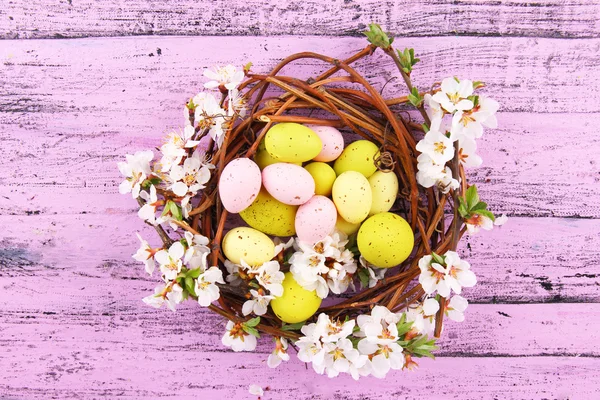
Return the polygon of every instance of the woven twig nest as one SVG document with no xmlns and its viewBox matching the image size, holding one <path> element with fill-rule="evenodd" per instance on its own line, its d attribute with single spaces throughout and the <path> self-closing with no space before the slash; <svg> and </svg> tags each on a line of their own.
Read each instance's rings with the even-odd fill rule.
<svg viewBox="0 0 600 400">
<path fill-rule="evenodd" d="M 495 105 L 471 93 L 481 84 L 455 79 L 432 85 L 430 92 L 419 92 L 410 82 L 410 73 L 415 62 L 412 49 L 395 53 L 388 37 L 374 25 L 368 36 L 372 44 L 345 60 L 308 52 L 294 54 L 282 61 L 268 74 L 256 74 L 245 68 L 245 81 L 231 84 L 235 70 L 220 70 L 225 79 L 215 84 L 222 93 L 220 105 L 205 101 L 211 96 L 198 95 L 186 105 L 187 128 L 182 135 L 172 135 L 162 148 L 163 158 L 151 168 L 148 164 L 152 154 L 135 154 L 121 170 L 127 176 L 125 192 L 131 189 L 143 209 L 139 215 L 155 227 L 164 244 L 155 248 L 144 242 L 135 257 L 145 263 L 150 273 L 155 262 L 159 264 L 164 284 L 144 301 L 156 307 L 166 303 L 172 308 L 188 297 L 229 319 L 223 342 L 237 350 L 252 350 L 259 332 L 274 336 L 277 345 L 269 365 L 286 358 L 288 341 L 298 344 L 302 361 L 312 361 L 316 371 L 334 376 L 340 372 L 383 377 L 380 357 L 392 360 L 392 351 L 401 352 L 403 362 L 385 361 L 387 368 L 413 367 L 412 357 L 429 356 L 435 348 L 429 334 L 439 338 L 445 314 L 461 319 L 467 302 L 459 296 L 451 299 L 450 292 L 460 293 L 461 286 L 471 286 L 476 282 L 468 264 L 454 253 L 463 234 L 488 225 L 495 218 L 479 200 L 475 187 L 469 187 L 464 171 L 470 145 L 473 123 L 491 124 Z M 242 225 L 223 206 L 220 179 L 226 166 L 238 159 L 252 160 L 269 130 L 281 122 L 334 127 L 345 133 L 347 147 L 352 140 L 367 140 L 378 148 L 370 158 L 373 169 L 397 176 L 399 191 L 388 212 L 407 221 L 414 243 L 410 255 L 386 274 L 374 274 L 378 266 L 364 261 L 354 245 L 356 234 L 335 233 L 339 249 L 353 267 L 345 271 L 346 286 L 361 286 L 340 296 L 333 296 L 300 322 L 290 321 L 274 311 L 268 300 L 282 296 L 281 290 L 269 285 L 262 266 L 229 261 L 223 245 L 224 234 L 230 229 Z M 379 47 L 392 57 L 409 88 L 409 96 L 385 99 L 352 64 L 371 54 Z M 293 249 L 281 246 L 270 261 L 276 287 L 281 285 L 282 273 L 293 269 L 295 252 L 311 251 L 322 242 L 307 243 L 309 250 L 298 248 L 298 238 Z M 282 75 L 281 70 L 289 64 L 306 59 L 323 63 L 323 72 L 311 79 Z M 412 104 L 420 112 L 423 124 L 413 122 L 406 110 Z M 337 260 L 322 256 L 324 269 L 335 269 Z M 440 121 L 449 114 L 454 120 L 445 131 Z M 337 359 L 346 359 L 351 366 L 335 367 Z M 207 144 L 205 152 L 197 150 L 201 142 Z M 315 361 L 309 354 L 325 354 Z M 154 213 L 162 209 L 161 217 L 156 219 Z M 313 290 L 300 280 L 304 290 Z M 223 114 L 209 112 L 218 108 Z M 358 284 L 360 270 L 364 275 Z M 426 113 L 424 101 L 430 106 Z"/>
</svg>

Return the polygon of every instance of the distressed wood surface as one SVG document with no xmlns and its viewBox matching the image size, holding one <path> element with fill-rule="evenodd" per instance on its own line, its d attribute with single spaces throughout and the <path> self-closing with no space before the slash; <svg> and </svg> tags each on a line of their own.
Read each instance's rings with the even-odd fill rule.
<svg viewBox="0 0 600 400">
<path fill-rule="evenodd" d="M 0 194 L 0 399 L 130 398 L 254 398 L 247 393 L 250 383 L 270 387 L 263 399 L 593 399 L 600 387 L 598 342 L 600 321 L 600 168 L 597 162 L 600 90 L 597 78 L 600 61 L 600 3 L 596 1 L 410 1 L 251 2 L 77 1 L 52 2 L 12 0 L 0 8 L 0 38 L 38 38 L 145 35 L 240 35 L 236 37 L 144 37 L 64 40 L 2 40 L 0 44 Z M 398 39 L 398 47 L 415 47 L 422 61 L 412 77 L 420 88 L 454 73 L 487 82 L 490 94 L 501 102 L 500 129 L 485 136 L 478 144 L 486 164 L 469 175 L 495 210 L 513 216 L 505 227 L 465 239 L 460 249 L 478 275 L 479 285 L 464 292 L 471 303 L 465 323 L 447 323 L 437 361 L 424 360 L 419 371 L 394 373 L 384 380 L 368 378 L 357 384 L 347 377 L 332 380 L 314 374 L 295 358 L 279 370 L 269 370 L 265 361 L 272 343 L 262 338 L 257 353 L 238 355 L 220 345 L 224 320 L 188 302 L 178 314 L 150 309 L 140 301 L 156 284 L 130 256 L 137 247 L 134 231 L 149 239 L 155 236 L 135 217 L 133 199 L 117 194 L 118 174 L 114 164 L 127 152 L 153 147 L 166 130 L 179 126 L 182 102 L 201 88 L 203 68 L 217 64 L 254 62 L 256 71 L 265 71 L 291 52 L 313 50 L 342 58 L 365 45 L 364 39 L 352 38 L 370 21 L 378 21 L 401 36 L 445 36 Z M 379 53 L 358 65 L 379 88 L 396 75 L 387 59 Z M 290 74 L 313 75 L 320 65 L 306 61 L 285 71 Z M 399 78 L 388 83 L 383 93 L 405 93 Z M 330 35 L 326 37 L 242 37 L 243 35 Z"/>
<path fill-rule="evenodd" d="M 480 303 L 592 302 L 600 302 L 600 254 L 592 249 L 600 247 L 600 221 L 595 219 L 523 218 L 511 218 L 503 228 L 466 238 L 461 244 L 461 252 L 469 261 L 478 278 L 478 284 L 467 291 L 469 300 Z M 5 216 L 0 218 L 0 224 L 4 227 L 0 233 L 0 276 L 19 280 L 31 277 L 62 281 L 75 282 L 79 277 L 112 278 L 116 292 L 127 290 L 131 280 L 144 280 L 148 292 L 158 281 L 145 275 L 141 264 L 130 258 L 140 245 L 133 232 L 138 232 L 153 245 L 160 245 L 155 233 L 133 214 L 112 214 L 108 210 L 106 214 Z M 19 291 L 19 286 L 10 289 Z"/>
<path fill-rule="evenodd" d="M 41 0 L 12 0 L 0 10 L 0 38 L 71 38 L 96 36 L 153 35 L 358 35 L 371 22 L 379 22 L 400 36 L 468 35 L 554 37 L 569 38 L 598 37 L 600 33 L 600 14 L 597 0 L 492 1 L 408 0 L 386 1 L 369 0 L 299 1 L 252 0 L 243 2 L 232 2 L 224 0 L 199 1 L 123 0 L 92 1 L 88 0 L 64 0 L 53 2 Z"/>
</svg>

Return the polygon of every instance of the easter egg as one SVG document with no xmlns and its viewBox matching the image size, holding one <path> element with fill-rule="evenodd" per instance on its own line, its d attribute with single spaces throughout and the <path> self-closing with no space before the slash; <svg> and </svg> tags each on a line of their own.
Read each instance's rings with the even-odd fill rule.
<svg viewBox="0 0 600 400">
<path fill-rule="evenodd" d="M 283 289 L 283 295 L 274 299 L 270 303 L 271 307 L 277 317 L 284 322 L 292 324 L 304 321 L 311 317 L 319 308 L 322 300 L 317 296 L 316 291 L 310 291 L 305 289 L 296 282 L 291 272 L 287 272 L 282 283 Z"/>
<path fill-rule="evenodd" d="M 297 162 L 304 162 L 312 159 L 318 155 L 321 151 L 323 146 L 321 140 L 317 134 L 309 128 L 303 125 L 295 123 L 279 123 L 270 128 L 265 137 L 265 148 L 272 157 L 282 162 L 296 163 Z"/>
<path fill-rule="evenodd" d="M 369 215 L 373 215 L 379 213 L 389 211 L 396 200 L 398 192 L 398 180 L 396 175 L 393 171 L 389 172 L 377 171 L 372 175 L 368 179 L 372 192 L 372 203 Z"/>
<path fill-rule="evenodd" d="M 337 176 L 335 172 L 328 164 L 321 162 L 314 162 L 309 164 L 304 167 L 311 175 L 315 183 L 315 194 L 320 195 L 326 196 L 330 196 L 333 184 Z"/>
<path fill-rule="evenodd" d="M 339 214 L 342 218 L 348 222 L 355 224 L 362 222 L 368 215 L 371 208 L 372 198 L 371 188 L 367 179 L 361 173 L 354 171 L 347 171 L 338 176 L 333 185 L 332 192 L 332 197 Z"/>
<path fill-rule="evenodd" d="M 313 244 L 322 240 L 334 230 L 337 217 L 337 211 L 333 202 L 327 197 L 319 195 L 315 195 L 307 202 L 299 207 L 296 215 L 295 222 L 296 232 L 299 239 L 303 242 Z"/>
<path fill-rule="evenodd" d="M 281 162 L 280 161 L 272 157 L 268 152 L 265 147 L 265 140 L 263 139 L 260 143 L 253 159 L 262 171 L 266 166 L 273 164 Z M 301 165 L 303 164 L 300 162 L 294 164 Z"/>
<path fill-rule="evenodd" d="M 358 140 L 347 146 L 334 164 L 334 169 L 338 176 L 347 171 L 355 171 L 359 172 L 368 178 L 377 170 L 374 161 L 378 154 L 379 150 L 378 146 L 371 142 L 366 140 Z"/>
<path fill-rule="evenodd" d="M 255 229 L 247 227 L 239 227 L 231 230 L 226 234 L 222 241 L 222 247 L 224 255 L 232 262 L 236 264 L 240 264 L 242 259 L 250 266 L 259 266 L 273 258 L 274 250 L 274 243 L 267 235 Z"/>
<path fill-rule="evenodd" d="M 239 214 L 245 222 L 253 228 L 270 235 L 283 237 L 295 235 L 295 219 L 298 206 L 284 204 L 272 197 L 265 189 L 261 189 L 253 203 Z"/>
<path fill-rule="evenodd" d="M 383 212 L 369 217 L 362 225 L 359 230 L 357 238 L 358 249 L 363 257 L 370 263 L 377 267 L 384 268 L 388 268 L 393 267 L 401 263 L 408 258 L 413 249 L 414 243 L 414 235 L 412 229 L 405 219 L 395 214 L 387 212 Z"/>
<path fill-rule="evenodd" d="M 308 201 L 315 193 L 315 183 L 312 177 L 308 171 L 301 167 L 293 164 L 283 163 L 278 163 L 267 166 L 262 172 L 263 185 L 270 195 L 282 203 L 290 205 L 299 205 Z"/>
<path fill-rule="evenodd" d="M 306 124 L 306 126 L 313 130 L 321 140 L 323 146 L 319 154 L 313 159 L 316 161 L 328 162 L 337 159 L 344 149 L 344 140 L 340 131 L 333 127 L 329 126 L 323 126 Z"/>
<path fill-rule="evenodd" d="M 226 165 L 222 172 L 219 182 L 219 195 L 224 208 L 231 213 L 238 213 L 248 207 L 255 199 L 261 187 L 261 173 L 258 165 L 248 158 L 237 158 Z"/>
<path fill-rule="evenodd" d="M 360 223 L 352 223 L 348 222 L 345 220 L 338 214 L 337 216 L 335 228 L 348 236 L 353 234 L 357 232 L 359 229 L 361 225 Z"/>
</svg>

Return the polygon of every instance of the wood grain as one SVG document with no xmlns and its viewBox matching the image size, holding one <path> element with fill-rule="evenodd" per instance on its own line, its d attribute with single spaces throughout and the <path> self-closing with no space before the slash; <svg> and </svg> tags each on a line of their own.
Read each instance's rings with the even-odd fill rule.
<svg viewBox="0 0 600 400">
<path fill-rule="evenodd" d="M 324 2 L 315 0 L 280 2 L 269 0 L 253 0 L 242 2 L 232 2 L 224 0 L 171 2 L 163 0 L 113 0 L 97 2 L 86 0 L 65 0 L 57 2 L 15 0 L 9 2 L 0 12 L 0 38 L 71 38 L 95 36 L 154 35 L 357 35 L 371 22 L 378 22 L 399 36 L 477 35 L 492 36 L 516 36 L 569 38 L 598 37 L 600 33 L 598 0 L 574 0 L 508 1 L 465 1 L 431 0 L 413 1 L 339 0 Z"/>
<path fill-rule="evenodd" d="M 0 167 L 12 171 L 0 178 L 0 211 L 6 214 L 130 212 L 133 206 L 123 197 L 115 194 L 119 179 L 115 164 L 125 153 L 156 146 L 164 132 L 180 125 L 180 105 L 201 87 L 203 68 L 215 63 L 225 63 L 238 59 L 258 61 L 255 70 L 264 71 L 293 50 L 317 50 L 342 57 L 363 45 L 365 41 L 356 39 L 329 39 L 229 38 L 227 50 L 213 55 L 209 63 L 200 49 L 210 48 L 212 38 L 132 38 L 97 40 L 9 41 L 4 54 L 4 68 L 0 69 L 0 149 L 7 157 L 0 159 Z M 411 39 L 424 53 L 423 69 L 414 73 L 416 81 L 431 81 L 464 69 L 466 75 L 477 76 L 489 83 L 490 90 L 503 103 L 499 130 L 488 132 L 479 145 L 485 161 L 483 168 L 470 171 L 473 181 L 479 183 L 484 197 L 500 212 L 524 216 L 599 217 L 600 167 L 595 159 L 599 137 L 595 134 L 600 118 L 595 106 L 600 99 L 596 80 L 590 79 L 599 60 L 600 40 L 571 41 L 516 39 L 489 39 L 459 38 L 441 42 L 431 39 Z M 391 78 L 393 69 L 382 56 L 377 54 L 358 68 L 383 71 L 386 79 Z M 565 73 L 571 52 L 581 53 L 581 67 L 574 76 Z M 301 68 L 305 77 L 317 70 L 316 63 L 304 63 L 290 69 L 292 74 Z M 452 65 L 455 56 L 470 47 L 477 49 L 465 55 L 465 65 Z M 405 93 L 400 87 L 393 87 L 395 80 L 384 88 L 388 95 Z M 577 126 L 567 117 L 567 111 L 577 111 Z M 382 78 L 373 71 L 370 79 L 383 84 Z M 537 90 L 536 101 L 532 102 L 529 90 Z M 44 158 L 44 172 L 40 173 L 39 156 Z M 503 48 L 507 59 L 499 60 Z M 60 201 L 66 198 L 76 198 L 70 202 Z M 548 200 L 539 203 L 541 194 Z M 19 169 L 8 168 L 18 163 Z"/>
<path fill-rule="evenodd" d="M 600 283 L 600 255 L 594 249 L 600 246 L 600 221 L 591 219 L 525 218 L 511 218 L 506 225 L 493 231 L 466 238 L 461 244 L 461 252 L 469 261 L 478 278 L 478 284 L 465 292 L 470 301 L 481 303 L 590 302 L 600 302 L 598 287 Z M 141 265 L 130 258 L 140 245 L 133 232 L 138 232 L 153 245 L 159 246 L 158 237 L 133 214 L 112 214 L 108 210 L 106 214 L 6 216 L 0 218 L 0 224 L 4 227 L 0 234 L 0 276 L 16 279 L 35 277 L 51 281 L 66 280 L 75 284 L 79 277 L 114 278 L 114 291 L 127 291 L 131 280 L 145 280 L 147 292 L 154 287 L 156 280 L 148 278 Z"/>
</svg>

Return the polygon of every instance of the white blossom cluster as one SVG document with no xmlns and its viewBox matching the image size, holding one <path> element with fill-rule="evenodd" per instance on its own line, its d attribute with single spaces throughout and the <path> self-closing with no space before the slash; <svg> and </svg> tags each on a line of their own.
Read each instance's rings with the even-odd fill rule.
<svg viewBox="0 0 600 400">
<path fill-rule="evenodd" d="M 330 292 L 337 294 L 344 293 L 353 283 L 353 278 L 358 268 L 354 253 L 346 248 L 348 241 L 347 237 L 344 233 L 337 231 L 313 245 L 297 240 L 293 243 L 295 251 L 289 260 L 290 270 L 298 283 L 307 290 L 315 290 L 319 298 L 326 298 Z M 367 268 L 370 274 L 369 285 L 384 277 L 382 273 L 374 273 L 375 269 L 369 266 L 363 261 L 363 268 Z"/>
<path fill-rule="evenodd" d="M 151 150 L 139 151 L 132 155 L 126 154 L 126 162 L 119 162 L 118 167 L 125 180 L 118 186 L 121 194 L 129 193 L 142 204 L 137 216 L 151 225 L 160 226 L 167 224 L 174 231 L 178 231 L 181 219 L 188 218 L 193 206 L 192 201 L 210 180 L 213 166 L 207 158 L 206 153 L 200 146 L 202 137 L 208 134 L 219 146 L 223 142 L 224 132 L 237 117 L 245 114 L 245 101 L 237 89 L 244 77 L 244 72 L 231 65 L 206 71 L 204 75 L 211 80 L 204 85 L 207 90 L 217 88 L 228 102 L 218 101 L 214 93 L 202 92 L 192 98 L 184 109 L 184 128 L 181 132 L 171 131 L 160 148 L 160 159 L 153 163 L 154 154 Z M 224 284 L 222 273 L 218 267 L 206 265 L 209 252 L 207 237 L 186 231 L 179 240 L 173 242 L 169 248 L 153 248 L 137 234 L 142 245 L 133 258 L 144 263 L 147 273 L 152 274 L 157 263 L 164 283 L 156 288 L 154 294 L 143 299 L 145 303 L 157 308 L 165 304 L 172 310 L 190 294 L 194 295 L 200 305 L 207 306 L 220 297 L 217 283 Z"/>
<path fill-rule="evenodd" d="M 476 153 L 477 148 L 475 140 L 483 135 L 483 127 L 496 128 L 497 122 L 495 114 L 500 106 L 496 101 L 482 95 L 474 95 L 474 90 L 479 83 L 468 80 L 459 80 L 455 78 L 447 78 L 442 81 L 441 90 L 433 95 L 427 94 L 423 97 L 427 113 L 431 121 L 431 126 L 422 140 L 418 142 L 416 149 L 421 153 L 417 159 L 418 163 L 417 179 L 420 185 L 427 188 L 436 186 L 444 193 L 448 193 L 450 189 L 456 189 L 460 186 L 458 180 L 453 177 L 451 169 L 445 164 L 454 158 L 455 154 L 454 142 L 458 141 L 459 159 L 462 164 L 467 167 L 479 167 L 483 161 Z"/>
<path fill-rule="evenodd" d="M 316 322 L 302 327 L 301 331 L 304 335 L 295 343 L 298 348 L 298 358 L 304 362 L 311 363 L 314 370 L 320 374 L 325 374 L 329 377 L 335 377 L 342 373 L 349 373 L 354 379 L 371 375 L 378 378 L 384 378 L 390 370 L 397 370 L 407 367 L 406 362 L 410 358 L 399 343 L 401 339 L 398 331 L 397 324 L 401 319 L 402 313 L 393 313 L 383 306 L 375 306 L 369 315 L 359 315 L 356 320 L 340 321 L 332 320 L 324 313 L 320 314 Z"/>
</svg>

